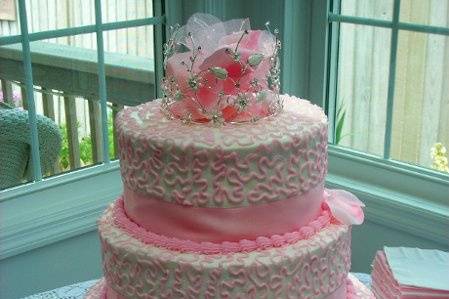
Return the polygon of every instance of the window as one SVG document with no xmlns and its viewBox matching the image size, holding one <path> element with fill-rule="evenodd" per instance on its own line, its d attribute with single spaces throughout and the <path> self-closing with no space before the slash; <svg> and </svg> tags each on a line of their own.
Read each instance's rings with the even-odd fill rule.
<svg viewBox="0 0 449 299">
<path fill-rule="evenodd" d="M 353 149 L 386 159 L 401 161 L 448 173 L 449 125 L 449 1 L 389 0 L 374 1 L 364 0 L 333 1 L 329 18 L 333 40 L 330 61 L 331 66 L 329 97 L 331 101 L 328 108 L 332 115 L 334 123 L 334 134 L 331 139 L 334 144 Z"/>
<path fill-rule="evenodd" d="M 5 160 L 1 163 L 0 191 L 25 183 L 39 182 L 55 176 L 70 176 L 70 172 L 81 169 L 92 168 L 98 172 L 116 165 L 117 146 L 113 120 L 118 111 L 125 106 L 132 106 L 155 98 L 158 92 L 157 83 L 161 75 L 160 69 L 154 69 L 163 61 L 159 55 L 163 39 L 163 8 L 160 1 L 145 0 L 108 0 L 68 1 L 50 0 L 46 1 L 20 0 L 7 2 L 14 7 L 17 13 L 0 18 L 0 107 L 8 116 L 2 122 L 17 122 L 17 117 L 25 116 L 21 121 L 23 130 L 14 136 L 14 126 L 10 125 L 7 140 L 1 154 Z M 13 157 L 21 157 L 16 163 L 12 163 Z M 29 136 L 24 132 L 31 127 Z"/>
<path fill-rule="evenodd" d="M 366 215 L 369 222 L 399 230 L 443 244 L 448 244 L 447 221 L 449 215 L 449 173 L 431 168 L 429 163 L 431 150 L 435 142 L 446 142 L 448 117 L 447 94 L 441 86 L 447 86 L 449 78 L 445 69 L 439 69 L 443 64 L 447 64 L 449 27 L 447 21 L 449 1 L 352 0 L 314 1 L 311 40 L 311 82 L 311 96 L 316 103 L 322 103 L 329 118 L 329 167 L 326 185 L 332 188 L 341 188 L 353 192 L 367 204 Z M 425 2 L 444 10 L 445 25 L 428 16 L 418 21 L 414 16 L 423 12 L 419 5 Z M 429 92 L 434 92 L 431 100 L 434 104 L 438 100 L 438 111 L 432 118 L 426 109 L 433 108 L 427 104 Z M 415 146 L 416 155 L 406 155 L 407 146 Z M 421 78 L 419 85 L 410 71 L 412 67 Z M 422 71 L 418 74 L 413 63 L 418 63 Z M 426 14 L 435 13 L 428 5 Z M 416 47 L 421 47 L 421 52 L 416 52 Z M 319 63 L 324 56 L 324 63 Z M 432 136 L 421 136 L 425 133 Z M 433 72 L 424 68 L 432 68 Z"/>
</svg>

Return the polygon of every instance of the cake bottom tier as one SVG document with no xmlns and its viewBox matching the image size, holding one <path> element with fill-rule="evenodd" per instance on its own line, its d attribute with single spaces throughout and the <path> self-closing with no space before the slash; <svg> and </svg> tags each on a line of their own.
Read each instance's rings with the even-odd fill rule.
<svg viewBox="0 0 449 299">
<path fill-rule="evenodd" d="M 282 247 L 273 247 L 247 252 L 208 254 L 175 251 L 145 243 L 115 223 L 112 205 L 99 220 L 99 230 L 102 247 L 103 265 L 105 280 L 103 295 L 109 298 L 233 298 L 330 298 L 334 299 L 347 298 L 347 277 L 350 266 L 350 252 L 351 234 L 350 229 L 347 225 L 330 224 L 310 237 Z"/>
<path fill-rule="evenodd" d="M 337 298 L 354 299 L 375 299 L 373 293 L 355 277 L 349 273 L 344 286 L 344 294 L 332 294 L 325 298 L 327 299 Z M 85 298 L 88 299 L 120 299 L 125 298 L 115 293 L 111 288 L 107 286 L 106 280 L 103 278 L 90 289 Z"/>
</svg>

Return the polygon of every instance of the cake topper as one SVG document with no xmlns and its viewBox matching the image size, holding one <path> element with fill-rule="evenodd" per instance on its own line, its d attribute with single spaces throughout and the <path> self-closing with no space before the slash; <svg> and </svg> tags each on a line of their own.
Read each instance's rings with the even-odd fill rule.
<svg viewBox="0 0 449 299">
<path fill-rule="evenodd" d="M 238 19 L 222 22 L 214 16 L 206 14 L 194 14 L 183 27 L 177 25 L 170 28 L 170 38 L 164 46 L 164 65 L 166 76 L 162 81 L 163 98 L 161 108 L 165 115 L 171 119 L 180 119 L 186 123 L 212 123 L 216 126 L 231 122 L 244 122 L 253 121 L 276 114 L 282 110 L 282 101 L 279 95 L 280 84 L 279 80 L 280 66 L 278 54 L 281 46 L 277 29 L 271 32 L 268 21 L 266 25 L 267 30 L 251 30 L 248 19 Z"/>
</svg>

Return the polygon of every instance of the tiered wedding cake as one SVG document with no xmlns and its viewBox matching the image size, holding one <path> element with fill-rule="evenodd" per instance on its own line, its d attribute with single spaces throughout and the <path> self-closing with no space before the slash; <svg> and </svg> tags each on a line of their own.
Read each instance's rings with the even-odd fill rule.
<svg viewBox="0 0 449 299">
<path fill-rule="evenodd" d="M 105 278 L 89 293 L 88 297 L 127 298 L 348 298 L 369 297 L 369 292 L 348 274 L 350 267 L 351 224 L 360 224 L 363 220 L 362 203 L 348 192 L 323 189 L 327 167 L 327 121 L 322 109 L 296 97 L 279 95 L 279 62 L 277 56 L 280 46 L 276 32 L 250 30 L 248 20 L 234 20 L 223 23 L 208 15 L 197 14 L 190 18 L 186 26 L 174 29 L 165 49 L 166 78 L 163 83 L 165 98 L 123 110 L 116 119 L 124 194 L 106 210 L 99 223 Z"/>
</svg>

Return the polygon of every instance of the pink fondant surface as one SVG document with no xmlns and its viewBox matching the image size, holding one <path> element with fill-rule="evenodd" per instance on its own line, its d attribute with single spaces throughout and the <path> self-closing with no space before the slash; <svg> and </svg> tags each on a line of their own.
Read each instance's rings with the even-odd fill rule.
<svg viewBox="0 0 449 299">
<path fill-rule="evenodd" d="M 260 235 L 255 234 L 254 237 L 248 239 L 244 238 L 233 240 L 216 241 L 209 239 L 205 241 L 197 240 L 188 240 L 185 236 L 173 237 L 149 231 L 130 220 L 125 213 L 123 199 L 119 199 L 111 209 L 114 223 L 130 235 L 143 243 L 165 248 L 176 251 L 187 252 L 192 252 L 206 254 L 223 254 L 239 252 L 247 252 L 274 247 L 279 247 L 290 244 L 293 244 L 302 239 L 307 239 L 317 233 L 323 228 L 330 224 L 331 218 L 328 210 L 322 208 L 315 219 L 298 228 L 279 234 L 267 234 L 262 232 Z"/>
<path fill-rule="evenodd" d="M 127 216 L 133 221 L 144 228 L 154 233 L 170 237 L 195 241 L 221 242 L 226 241 L 238 241 L 242 239 L 255 239 L 260 236 L 269 236 L 298 230 L 302 227 L 307 225 L 318 217 L 321 212 L 321 206 L 323 199 L 323 185 L 318 185 L 300 196 L 296 196 L 283 200 L 249 207 L 229 208 L 215 208 L 184 206 L 154 199 L 146 195 L 139 194 L 125 186 L 124 193 L 124 206 Z"/>
</svg>

